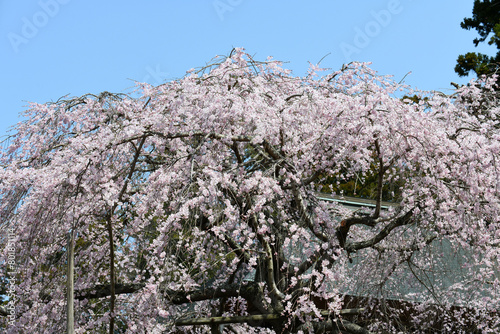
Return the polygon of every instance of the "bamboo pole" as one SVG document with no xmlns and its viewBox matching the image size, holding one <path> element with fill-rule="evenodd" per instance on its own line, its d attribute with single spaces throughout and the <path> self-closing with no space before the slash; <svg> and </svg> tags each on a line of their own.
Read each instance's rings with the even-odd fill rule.
<svg viewBox="0 0 500 334">
<path fill-rule="evenodd" d="M 74 249 L 73 230 L 70 232 L 68 232 L 67 257 L 67 334 L 74 334 Z"/>
<path fill-rule="evenodd" d="M 278 320 L 284 318 L 281 314 L 261 314 L 259 315 L 242 316 L 224 317 L 196 318 L 190 319 L 184 319 L 175 321 L 175 326 L 202 325 L 226 324 L 231 323 L 239 323 L 254 322 L 265 321 Z M 340 310 L 340 315 L 356 315 L 362 313 L 364 310 L 364 308 L 358 308 L 354 309 L 348 309 Z M 323 310 L 320 312 L 322 316 L 327 316 L 333 313 L 327 310 Z"/>
</svg>

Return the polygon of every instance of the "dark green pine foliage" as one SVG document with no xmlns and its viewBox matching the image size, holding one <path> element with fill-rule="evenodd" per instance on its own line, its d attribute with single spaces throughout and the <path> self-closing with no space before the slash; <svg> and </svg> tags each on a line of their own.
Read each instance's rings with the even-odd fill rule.
<svg viewBox="0 0 500 334">
<path fill-rule="evenodd" d="M 455 68 L 455 72 L 460 76 L 466 76 L 472 71 L 478 76 L 491 74 L 498 71 L 500 64 L 500 0 L 474 0 L 473 13 L 472 18 L 465 18 L 461 25 L 462 28 L 467 30 L 474 29 L 477 31 L 480 37 L 473 40 L 476 47 L 482 42 L 486 41 L 490 45 L 495 45 L 499 51 L 497 52 L 496 56 L 489 56 L 481 53 L 471 52 L 459 56 Z"/>
</svg>

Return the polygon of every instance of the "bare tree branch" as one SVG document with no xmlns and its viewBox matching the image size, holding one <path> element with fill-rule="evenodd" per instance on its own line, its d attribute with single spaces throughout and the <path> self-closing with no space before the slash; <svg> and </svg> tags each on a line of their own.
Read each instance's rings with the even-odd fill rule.
<svg viewBox="0 0 500 334">
<path fill-rule="evenodd" d="M 302 219 L 304 219 L 307 226 L 315 236 L 319 239 L 324 242 L 329 242 L 330 238 L 325 234 L 315 229 L 314 226 L 315 225 L 313 216 L 309 211 L 306 206 L 302 195 L 297 185 L 292 185 L 292 191 Z"/>
<path fill-rule="evenodd" d="M 266 313 L 271 313 L 274 311 L 265 301 L 262 287 L 258 283 L 250 282 L 247 284 L 234 283 L 216 287 L 203 287 L 197 290 L 189 291 L 163 290 L 164 297 L 174 304 L 178 305 L 188 303 L 219 298 L 236 297 L 240 296 L 244 298 L 261 312 Z"/>
<path fill-rule="evenodd" d="M 413 214 L 413 210 L 410 210 L 404 215 L 394 220 L 388 224 L 377 234 L 373 237 L 364 241 L 348 243 L 344 247 L 346 251 L 350 252 L 354 252 L 361 249 L 373 246 L 388 236 L 391 231 L 397 227 L 410 224 L 414 221 L 411 218 Z"/>
<path fill-rule="evenodd" d="M 75 299 L 79 300 L 90 299 L 102 298 L 110 296 L 110 284 L 106 284 L 104 285 L 97 285 L 91 288 L 80 290 L 75 290 Z M 145 283 L 123 284 L 116 283 L 115 286 L 115 295 L 131 293 L 135 293 L 145 287 Z"/>
</svg>

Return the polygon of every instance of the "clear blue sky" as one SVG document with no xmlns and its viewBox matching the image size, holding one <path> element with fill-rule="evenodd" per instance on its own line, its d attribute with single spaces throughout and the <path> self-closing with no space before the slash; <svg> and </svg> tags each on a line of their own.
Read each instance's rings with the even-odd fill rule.
<svg viewBox="0 0 500 334">
<path fill-rule="evenodd" d="M 472 13 L 473 0 L 361 0 L 357 1 L 321 0 L 176 0 L 120 1 L 74 0 L 0 0 L 0 70 L 2 82 L 0 93 L 0 136 L 6 135 L 8 128 L 19 120 L 18 116 L 28 101 L 40 102 L 53 101 L 67 94 L 74 96 L 104 91 L 117 92 L 129 92 L 135 80 L 157 84 L 183 76 L 188 69 L 201 66 L 217 55 L 228 54 L 233 47 L 242 47 L 262 61 L 268 56 L 290 63 L 286 65 L 297 75 L 304 75 L 309 62 L 316 63 L 326 55 L 321 65 L 334 69 L 351 60 L 370 61 L 379 73 L 393 75 L 399 80 L 411 71 L 405 82 L 422 89 L 448 91 L 451 81 L 465 83 L 469 79 L 459 79 L 453 70 L 457 56 L 474 49 L 472 42 L 477 33 L 460 29 L 460 22 Z M 493 55 L 495 50 L 486 45 L 478 50 Z"/>
</svg>

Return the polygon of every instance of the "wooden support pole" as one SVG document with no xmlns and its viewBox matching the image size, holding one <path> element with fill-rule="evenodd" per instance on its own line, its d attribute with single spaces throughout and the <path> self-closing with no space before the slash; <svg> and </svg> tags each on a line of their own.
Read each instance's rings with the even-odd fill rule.
<svg viewBox="0 0 500 334">
<path fill-rule="evenodd" d="M 72 232 L 68 232 L 67 255 L 67 334 L 74 334 L 74 249 L 73 230 L 70 231 Z"/>
<path fill-rule="evenodd" d="M 265 321 L 278 320 L 284 318 L 282 315 L 276 314 L 262 314 L 258 315 L 243 316 L 223 317 L 197 318 L 188 319 L 184 319 L 175 321 L 176 326 L 203 325 L 225 324 L 232 323 L 241 323 L 254 322 Z M 359 308 L 355 309 L 345 309 L 340 311 L 340 315 L 356 315 L 362 313 L 364 310 L 364 308 Z M 327 316 L 331 314 L 331 312 L 326 310 L 322 310 L 321 313 L 322 316 Z"/>
</svg>

